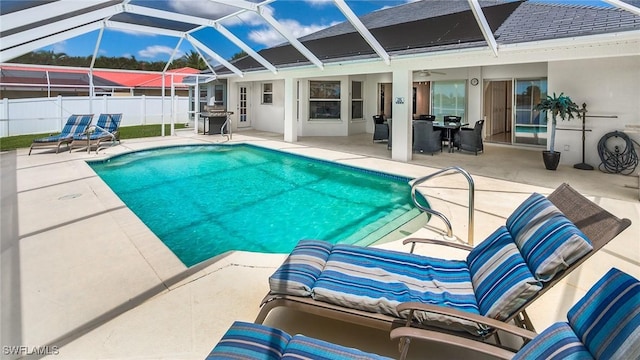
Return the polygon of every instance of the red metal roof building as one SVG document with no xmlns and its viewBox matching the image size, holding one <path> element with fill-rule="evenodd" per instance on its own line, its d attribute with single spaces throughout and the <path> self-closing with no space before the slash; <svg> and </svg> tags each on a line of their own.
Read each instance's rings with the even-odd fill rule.
<svg viewBox="0 0 640 360">
<path fill-rule="evenodd" d="M 1 64 L 0 69 L 0 98 L 21 98 L 67 96 L 89 96 L 92 81 L 97 95 L 127 96 L 136 95 L 162 95 L 163 85 L 168 96 L 173 83 L 177 95 L 188 96 L 188 86 L 182 83 L 186 76 L 199 73 L 199 70 L 187 67 L 178 69 L 168 70 L 164 75 L 164 85 L 163 81 L 163 73 L 155 72 L 128 70 L 94 69 L 92 79 L 90 79 L 90 70 L 86 68 L 57 67 L 15 64 Z"/>
</svg>

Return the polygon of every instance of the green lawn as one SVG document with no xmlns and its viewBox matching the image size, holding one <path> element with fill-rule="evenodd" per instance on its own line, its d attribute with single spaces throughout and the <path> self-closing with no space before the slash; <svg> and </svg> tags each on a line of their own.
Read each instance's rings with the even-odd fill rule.
<svg viewBox="0 0 640 360">
<path fill-rule="evenodd" d="M 161 136 L 161 125 L 158 124 L 154 125 L 149 125 L 129 126 L 120 128 L 120 138 L 123 139 L 139 138 L 148 137 Z M 26 148 L 30 147 L 33 140 L 37 138 L 49 136 L 49 132 L 44 134 L 36 134 L 13 136 L 0 138 L 0 151 L 5 151 L 20 148 Z M 170 125 L 165 123 L 165 134 L 170 134 Z M 184 124 L 175 124 L 175 129 L 180 129 L 185 127 Z"/>
</svg>

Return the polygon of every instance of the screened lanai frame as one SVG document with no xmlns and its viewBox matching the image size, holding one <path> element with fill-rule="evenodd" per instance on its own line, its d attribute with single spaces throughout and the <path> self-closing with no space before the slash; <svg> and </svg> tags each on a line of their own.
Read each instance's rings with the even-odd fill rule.
<svg viewBox="0 0 640 360">
<path fill-rule="evenodd" d="M 301 42 L 269 12 L 269 5 L 279 0 L 203 0 L 215 5 L 220 12 L 216 18 L 208 18 L 199 14 L 171 11 L 161 6 L 165 1 L 139 0 L 22 0 L 18 1 L 4 1 L 0 11 L 0 64 L 24 54 L 75 36 L 100 30 L 89 69 L 93 69 L 104 29 L 116 29 L 149 33 L 175 37 L 180 39 L 162 72 L 166 71 L 184 40 L 190 43 L 198 54 L 204 59 L 211 73 L 216 76 L 215 66 L 208 58 L 230 71 L 227 76 L 244 76 L 244 72 L 222 57 L 212 48 L 204 44 L 195 34 L 206 27 L 214 29 L 245 52 L 265 69 L 277 75 L 278 68 L 244 42 L 223 25 L 226 20 L 249 13 L 258 16 L 278 33 L 313 65 L 321 69 L 326 65 L 317 55 Z M 370 61 L 381 61 L 389 65 L 391 57 L 379 41 L 354 13 L 345 0 L 332 0 L 333 4 L 339 9 L 357 33 L 368 44 L 375 54 Z M 498 46 L 479 0 L 466 0 L 476 21 L 488 48 L 498 57 Z M 602 0 L 612 5 L 640 15 L 640 8 L 621 0 Z"/>
<path fill-rule="evenodd" d="M 327 58 L 324 53 L 321 61 L 318 54 L 335 44 L 315 43 L 322 48 L 313 50 L 309 47 L 314 40 L 302 42 L 293 36 L 289 30 L 272 15 L 268 5 L 281 0 L 200 0 L 227 9 L 214 18 L 208 18 L 198 14 L 170 11 L 157 5 L 168 0 L 26 0 L 12 1 L 4 0 L 0 10 L 0 64 L 24 54 L 61 41 L 98 30 L 98 36 L 88 70 L 92 72 L 105 29 L 115 29 L 163 35 L 178 38 L 177 44 L 163 70 L 163 76 L 185 39 L 205 61 L 209 69 L 209 74 L 205 74 L 209 79 L 242 77 L 249 72 L 271 72 L 276 75 L 280 69 L 300 67 L 316 67 L 322 70 L 328 63 L 345 61 L 345 59 Z M 289 63 L 274 63 L 253 49 L 224 26 L 225 20 L 251 13 L 277 31 L 286 41 L 293 52 L 297 51 L 306 60 Z M 369 55 L 355 61 L 376 62 L 389 65 L 396 58 L 417 56 L 439 50 L 416 48 L 409 54 L 393 54 L 394 49 L 385 48 L 376 36 L 383 36 L 380 32 L 367 28 L 344 0 L 331 0 L 348 21 L 344 24 L 355 29 L 349 36 L 370 49 Z M 479 0 L 466 0 L 468 19 L 477 23 L 476 33 L 468 45 L 474 47 L 484 47 L 495 57 L 500 57 L 500 52 L 489 19 Z M 232 63 L 226 60 L 210 47 L 197 38 L 198 31 L 206 28 L 213 29 L 247 53 L 249 59 L 260 66 L 240 67 L 241 61 Z M 606 3 L 640 16 L 640 8 L 622 0 L 601 0 Z M 91 75 L 91 96 L 93 96 L 93 83 Z M 166 88 L 163 83 L 163 97 Z M 466 3 L 462 0 L 455 5 Z"/>
</svg>

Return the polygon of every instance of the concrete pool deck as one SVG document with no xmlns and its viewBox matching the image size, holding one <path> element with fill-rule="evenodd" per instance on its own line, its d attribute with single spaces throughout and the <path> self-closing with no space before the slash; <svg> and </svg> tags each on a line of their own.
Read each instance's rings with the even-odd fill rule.
<svg viewBox="0 0 640 360">
<path fill-rule="evenodd" d="M 258 313 L 260 301 L 268 290 L 267 279 L 285 258 L 285 254 L 228 253 L 187 269 L 111 191 L 90 169 L 85 160 L 151 147 L 222 142 L 223 137 L 198 135 L 186 131 L 170 137 L 126 140 L 120 145 L 90 155 L 82 150 L 59 153 L 37 149 L 28 157 L 28 148 L 2 154 L 2 254 L 0 265 L 2 273 L 1 315 L 3 358 L 19 358 L 5 353 L 5 346 L 24 346 L 14 352 L 23 355 L 39 347 L 53 359 L 203 359 L 234 320 L 253 321 Z M 371 144 L 370 135 L 340 138 L 302 138 L 296 143 L 283 143 L 281 135 L 255 132 L 235 133 L 231 143 L 242 142 L 412 177 L 424 176 L 446 166 L 457 165 L 471 171 L 476 185 L 475 239 L 477 243 L 502 224 L 511 211 L 533 191 L 546 194 L 565 181 L 617 216 L 631 219 L 633 225 L 531 306 L 528 311 L 537 329 L 543 329 L 553 322 L 563 319 L 568 308 L 601 276 L 613 266 L 640 278 L 640 204 L 638 200 L 637 177 L 588 172 L 562 167 L 556 172 L 545 171 L 538 152 L 491 146 L 480 156 L 459 153 L 417 156 L 409 163 L 391 161 L 385 144 Z M 282 309 L 275 309 L 265 323 L 292 333 L 301 333 L 392 357 L 397 355 L 397 346 L 390 341 L 386 332 L 354 326 Z M 444 176 L 430 181 L 425 192 L 433 207 L 451 218 L 456 235 L 467 238 L 466 182 L 462 176 Z M 414 357 L 427 355 L 435 359 L 458 358 L 483 359 L 446 346 L 431 344 L 418 344 L 409 351 Z M 418 252 L 441 257 L 464 256 L 452 251 L 419 246 Z M 424 236 L 444 227 L 436 219 L 415 235 Z M 388 248 L 405 249 L 398 240 L 380 245 Z"/>
</svg>

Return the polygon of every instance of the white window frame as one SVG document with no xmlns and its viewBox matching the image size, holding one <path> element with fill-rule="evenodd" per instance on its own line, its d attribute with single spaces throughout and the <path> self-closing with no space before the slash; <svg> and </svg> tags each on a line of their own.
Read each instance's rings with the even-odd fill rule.
<svg viewBox="0 0 640 360">
<path fill-rule="evenodd" d="M 309 121 L 341 121 L 341 81 L 337 80 L 309 80 Z M 312 113 L 316 106 L 324 102 L 328 104 L 327 109 L 337 110 L 335 114 L 327 112 L 322 116 L 317 116 L 319 112 Z"/>
<path fill-rule="evenodd" d="M 351 115 L 351 120 L 364 120 L 364 109 L 363 88 L 363 82 L 361 81 L 353 80 L 351 83 L 351 105 L 350 109 Z M 355 118 L 354 113 L 354 108 L 359 102 L 359 110 L 360 116 Z M 359 94 L 355 90 L 357 85 Z"/>
<path fill-rule="evenodd" d="M 265 105 L 269 105 L 273 104 L 273 83 L 269 82 L 265 82 L 267 83 L 262 83 L 261 89 L 262 89 L 261 103 Z M 268 101 L 265 99 L 265 95 L 269 95 L 269 99 Z M 267 88 L 266 90 L 267 86 L 271 87 L 268 91 Z"/>
</svg>

